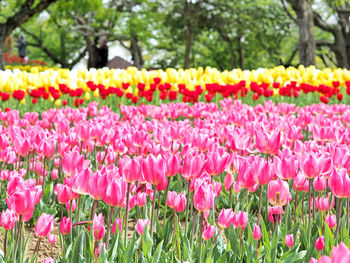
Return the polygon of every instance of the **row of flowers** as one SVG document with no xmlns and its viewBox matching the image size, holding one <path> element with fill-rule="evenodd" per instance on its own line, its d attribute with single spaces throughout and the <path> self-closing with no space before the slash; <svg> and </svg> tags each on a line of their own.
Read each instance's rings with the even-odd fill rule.
<svg viewBox="0 0 350 263">
<path fill-rule="evenodd" d="M 217 103 L 197 103 L 192 106 L 183 102 L 164 105 L 120 106 L 121 113 L 116 113 L 106 106 L 91 101 L 88 107 L 51 109 L 42 113 L 26 112 L 21 119 L 18 110 L 0 111 L 0 120 L 3 124 L 0 130 L 0 177 L 2 188 L 2 207 L 8 207 L 1 213 L 0 224 L 5 233 L 3 253 L 5 262 L 23 262 L 26 258 L 23 226 L 35 225 L 34 232 L 38 239 L 32 261 L 40 254 L 40 244 L 45 239 L 56 242 L 53 236 L 55 222 L 59 223 L 60 252 L 50 262 L 171 262 L 175 261 L 224 262 L 282 261 L 287 262 L 350 262 L 349 240 L 350 156 L 350 107 L 346 105 L 314 105 L 303 107 L 282 103 L 276 105 L 269 101 L 254 108 L 228 98 Z"/>
</svg>

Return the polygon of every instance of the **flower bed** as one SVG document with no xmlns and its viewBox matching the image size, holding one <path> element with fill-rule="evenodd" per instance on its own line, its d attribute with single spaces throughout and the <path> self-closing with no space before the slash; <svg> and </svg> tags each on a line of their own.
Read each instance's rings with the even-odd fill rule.
<svg viewBox="0 0 350 263">
<path fill-rule="evenodd" d="M 314 262 L 318 258 L 335 262 L 350 262 L 349 235 L 350 160 L 349 145 L 350 106 L 321 104 L 302 107 L 285 103 L 275 104 L 270 101 L 253 107 L 228 98 L 217 103 L 172 103 L 159 105 L 120 106 L 120 113 L 113 112 L 109 107 L 92 102 L 86 107 L 50 109 L 41 113 L 25 112 L 21 118 L 18 110 L 0 111 L 0 156 L 1 203 L 2 211 L 0 222 L 5 238 L 3 245 L 3 257 L 6 262 L 21 262 L 27 258 L 26 248 L 28 243 L 23 237 L 24 227 L 34 227 L 37 244 L 32 260 L 41 253 L 41 239 L 59 243 L 61 250 L 50 262 L 252 262 Z M 59 241 L 50 236 L 55 229 L 55 223 L 59 225 Z"/>
</svg>

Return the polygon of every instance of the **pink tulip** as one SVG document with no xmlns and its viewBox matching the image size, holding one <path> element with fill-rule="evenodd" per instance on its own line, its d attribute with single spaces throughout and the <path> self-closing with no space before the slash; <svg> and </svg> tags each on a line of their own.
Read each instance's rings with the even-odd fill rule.
<svg viewBox="0 0 350 263">
<path fill-rule="evenodd" d="M 256 180 L 254 174 L 254 168 L 251 163 L 250 163 L 247 161 L 243 161 L 239 169 L 236 182 L 238 183 L 241 188 L 243 188 L 247 189 L 252 187 L 255 186 L 256 182 Z"/>
<path fill-rule="evenodd" d="M 55 260 L 53 258 L 49 257 L 48 257 L 44 259 L 43 263 L 55 263 Z"/>
<path fill-rule="evenodd" d="M 149 220 L 147 219 L 138 219 L 137 223 L 135 227 L 136 230 L 139 235 L 142 235 L 146 226 L 147 225 L 149 224 Z"/>
<path fill-rule="evenodd" d="M 126 155 L 120 161 L 120 169 L 119 171 L 123 177 L 126 182 L 129 183 L 136 182 L 138 179 L 139 181 L 141 170 L 141 166 L 139 162 L 136 158 L 130 159 L 130 157 Z"/>
<path fill-rule="evenodd" d="M 53 169 L 51 172 L 51 177 L 53 181 L 54 179 L 54 181 L 58 179 L 58 170 L 57 169 Z"/>
<path fill-rule="evenodd" d="M 123 205 L 124 199 L 126 195 L 126 183 L 120 178 L 113 178 L 113 179 L 109 181 L 106 192 L 104 200 L 107 204 L 114 206 L 122 207 Z"/>
<path fill-rule="evenodd" d="M 149 183 L 153 185 L 157 185 L 164 181 L 165 175 L 165 164 L 163 159 L 159 154 L 156 158 L 154 155 L 151 154 L 147 156 L 147 157 L 142 163 L 142 172 L 145 180 Z"/>
<path fill-rule="evenodd" d="M 205 157 L 202 155 L 189 156 L 191 155 L 185 157 L 183 166 L 182 171 L 182 175 L 185 179 L 190 180 L 195 179 L 201 176 L 203 172 L 205 166 L 206 160 L 205 162 Z"/>
<path fill-rule="evenodd" d="M 260 227 L 257 225 L 255 225 L 253 231 L 253 236 L 254 240 L 260 240 L 260 239 L 262 235 Z"/>
<path fill-rule="evenodd" d="M 234 182 L 235 178 L 234 180 L 234 176 L 231 172 L 227 172 L 227 173 L 224 180 L 224 186 L 226 191 L 230 191 L 229 190 L 232 186 Z"/>
<path fill-rule="evenodd" d="M 147 198 L 147 194 L 142 192 L 138 192 L 140 193 L 137 193 L 136 198 L 136 204 L 138 207 L 142 207 L 146 204 Z"/>
<path fill-rule="evenodd" d="M 55 187 L 54 192 L 57 196 L 59 203 L 64 204 L 68 202 L 74 198 L 74 194 L 72 190 L 69 186 L 60 184 L 57 184 Z"/>
<path fill-rule="evenodd" d="M 280 135 L 281 137 L 281 135 L 280 131 L 275 130 L 272 134 L 270 134 L 266 132 L 255 131 L 255 141 L 256 145 L 255 145 L 259 150 L 261 152 L 267 154 L 276 154 L 280 148 L 281 140 Z"/>
<path fill-rule="evenodd" d="M 319 175 L 327 175 L 331 172 L 332 166 L 331 159 L 323 156 L 317 156 L 314 154 L 305 153 L 300 160 L 300 168 L 301 170 L 308 179 L 312 179 L 318 176 Z"/>
<path fill-rule="evenodd" d="M 37 236 L 41 238 L 45 237 L 50 234 L 54 227 L 55 221 L 53 216 L 45 213 L 43 213 L 38 219 L 36 223 L 34 231 Z"/>
<path fill-rule="evenodd" d="M 256 166 L 257 171 L 256 176 L 256 180 L 259 185 L 264 185 L 269 183 L 274 176 L 274 174 L 272 166 L 269 162 L 261 160 L 260 161 Z"/>
<path fill-rule="evenodd" d="M 320 197 L 322 198 L 318 198 L 317 204 L 316 208 L 317 206 L 319 210 L 323 212 L 328 211 L 329 209 L 329 198 L 327 197 Z"/>
<path fill-rule="evenodd" d="M 221 155 L 216 151 L 213 153 L 209 153 L 205 156 L 207 157 L 206 160 L 205 169 L 207 173 L 211 176 L 219 175 L 220 174 L 225 170 L 228 163 L 229 159 L 230 156 L 225 152 Z"/>
<path fill-rule="evenodd" d="M 212 238 L 215 232 L 215 227 L 209 224 L 208 225 L 204 227 L 204 229 L 202 233 L 202 237 L 204 240 L 208 240 Z"/>
<path fill-rule="evenodd" d="M 296 177 L 293 180 L 293 189 L 297 191 L 309 192 L 309 182 L 305 176 L 301 173 L 298 173 Z"/>
<path fill-rule="evenodd" d="M 317 176 L 313 181 L 313 185 L 315 190 L 319 192 L 321 192 L 326 189 L 327 185 L 327 178 L 324 176 Z"/>
<path fill-rule="evenodd" d="M 331 174 L 328 181 L 332 192 L 336 197 L 341 198 L 345 198 L 350 197 L 350 179 L 345 169 L 342 169 L 338 171 L 334 170 Z"/>
<path fill-rule="evenodd" d="M 117 218 L 115 222 L 113 224 L 112 229 L 112 233 L 115 234 L 116 234 L 117 230 L 117 225 L 120 232 L 122 231 L 122 222 L 121 218 Z"/>
<path fill-rule="evenodd" d="M 55 244 L 56 239 L 54 234 L 49 234 L 48 237 L 48 242 L 51 244 Z"/>
<path fill-rule="evenodd" d="M 56 141 L 52 140 L 43 140 L 39 146 L 39 147 L 41 154 L 42 155 L 49 159 L 52 157 L 55 151 L 56 147 Z"/>
<path fill-rule="evenodd" d="M 280 180 L 282 179 L 278 179 L 276 180 L 271 181 L 268 185 L 267 196 L 270 203 L 275 206 L 283 206 L 287 204 L 288 201 L 289 203 L 292 199 L 291 195 L 289 191 L 289 186 L 287 182 Z"/>
<path fill-rule="evenodd" d="M 28 189 L 23 190 L 25 191 L 21 191 L 15 192 L 10 196 L 6 199 L 9 209 L 15 212 L 19 215 L 32 214 L 34 210 L 35 196 L 35 192 L 32 191 Z"/>
<path fill-rule="evenodd" d="M 246 228 L 248 221 L 248 216 L 247 212 L 239 211 L 238 213 L 237 211 L 236 218 L 236 226 L 237 228 L 241 228 L 242 230 Z"/>
<path fill-rule="evenodd" d="M 317 260 L 316 259 L 312 257 L 309 262 L 310 263 L 317 263 Z"/>
<path fill-rule="evenodd" d="M 70 177 L 83 170 L 84 160 L 84 156 L 79 154 L 79 152 L 78 151 L 74 151 L 72 152 L 63 154 L 62 163 L 62 169 L 64 173 L 67 177 Z"/>
<path fill-rule="evenodd" d="M 73 192 L 80 195 L 86 195 L 88 194 L 90 189 L 89 180 L 92 175 L 92 171 L 88 168 L 86 169 L 84 169 L 77 174 L 73 176 L 72 175 L 71 187 Z"/>
<path fill-rule="evenodd" d="M 101 171 L 97 170 L 90 176 L 89 181 L 89 194 L 92 198 L 96 200 L 100 200 L 104 199 L 109 181 L 108 176 L 106 171 L 102 168 L 102 170 Z"/>
<path fill-rule="evenodd" d="M 289 158 L 284 158 L 280 159 L 277 157 L 275 157 L 274 161 L 274 165 L 277 172 L 277 176 L 282 179 L 284 180 L 288 180 L 292 179 L 296 177 L 298 173 L 298 166 L 299 166 L 298 162 L 293 156 L 289 156 Z"/>
<path fill-rule="evenodd" d="M 325 221 L 331 229 L 335 227 L 336 225 L 336 215 L 332 215 L 328 213 L 325 219 Z"/>
<path fill-rule="evenodd" d="M 92 228 L 94 232 L 94 236 L 97 240 L 101 240 L 103 237 L 105 233 L 105 229 L 103 219 L 103 214 L 101 213 L 98 215 L 95 214 L 93 220 L 92 224 Z"/>
<path fill-rule="evenodd" d="M 72 228 L 71 219 L 66 217 L 63 217 L 60 224 L 60 231 L 62 235 L 66 235 L 69 234 Z"/>
<path fill-rule="evenodd" d="M 326 237 L 322 236 L 320 237 L 316 240 L 315 245 L 316 249 L 319 251 L 323 250 L 325 246 L 325 238 Z"/>
<path fill-rule="evenodd" d="M 342 263 L 346 263 L 350 262 L 350 248 L 348 248 L 345 244 L 341 242 L 338 246 L 339 247 L 333 247 L 331 252 L 332 262 Z"/>
<path fill-rule="evenodd" d="M 222 209 L 219 215 L 218 220 L 218 224 L 222 229 L 225 228 L 229 228 L 232 222 L 232 221 L 234 214 L 231 207 L 231 209 Z"/>
<path fill-rule="evenodd" d="M 17 216 L 16 216 L 15 212 L 8 209 L 3 211 L 2 211 L 0 219 L 0 226 L 7 230 L 12 230 L 14 227 L 17 220 Z"/>
<path fill-rule="evenodd" d="M 286 235 L 285 238 L 285 243 L 287 247 L 291 248 L 293 246 L 294 242 L 293 234 L 288 234 L 290 235 Z"/>
<path fill-rule="evenodd" d="M 200 212 L 204 212 L 210 209 L 214 204 L 214 199 L 213 188 L 211 184 L 207 184 L 203 181 L 195 190 L 193 199 L 194 203 L 194 207 Z"/>
<path fill-rule="evenodd" d="M 163 156 L 163 157 L 165 161 L 165 173 L 167 177 L 171 177 L 176 175 L 176 174 L 181 172 L 182 168 L 181 163 L 181 159 L 179 155 L 175 154 L 174 155 L 170 154 L 170 156 Z"/>
<path fill-rule="evenodd" d="M 284 212 L 282 207 L 280 206 L 276 206 L 272 207 L 268 206 L 268 220 L 273 223 L 280 223 L 281 221 L 281 214 L 285 213 Z"/>
</svg>

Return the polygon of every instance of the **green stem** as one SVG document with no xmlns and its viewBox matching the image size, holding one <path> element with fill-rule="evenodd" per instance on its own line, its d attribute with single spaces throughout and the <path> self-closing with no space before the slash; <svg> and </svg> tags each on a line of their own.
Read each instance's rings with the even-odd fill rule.
<svg viewBox="0 0 350 263">
<path fill-rule="evenodd" d="M 115 208 L 116 207 L 112 206 L 110 208 L 109 214 L 107 228 L 106 241 L 105 245 L 106 243 L 106 249 L 108 250 L 110 236 L 111 224 L 112 219 L 114 212 Z"/>
<path fill-rule="evenodd" d="M 191 180 L 188 180 L 188 189 L 187 198 L 186 209 L 185 224 L 185 234 L 186 236 L 188 225 L 188 217 L 190 198 L 190 186 Z"/>
<path fill-rule="evenodd" d="M 156 191 L 156 187 L 154 187 L 153 201 L 152 204 L 151 220 L 150 231 L 150 235 L 152 239 L 153 236 L 153 229 L 154 213 L 155 205 L 156 193 L 157 189 Z"/>
<path fill-rule="evenodd" d="M 165 196 L 165 201 L 164 210 L 163 221 L 163 225 L 165 224 L 166 220 L 167 204 L 167 200 L 168 194 L 170 183 L 172 177 L 169 177 L 168 185 L 167 186 Z"/>
<path fill-rule="evenodd" d="M 337 206 L 336 213 L 337 223 L 336 230 L 334 238 L 335 237 L 336 240 L 340 227 L 340 223 L 341 213 L 341 204 L 342 200 L 341 198 L 337 198 Z"/>
<path fill-rule="evenodd" d="M 259 189 L 259 202 L 258 211 L 257 220 L 257 224 L 259 227 L 260 219 L 261 210 L 262 196 L 262 187 L 260 184 Z"/>
<path fill-rule="evenodd" d="M 128 183 L 127 192 L 126 209 L 125 217 L 124 228 L 124 246 L 126 246 L 126 242 L 128 233 L 128 213 L 129 199 L 130 187 L 130 183 Z M 155 197 L 154 195 L 154 199 L 155 201 Z"/>
<path fill-rule="evenodd" d="M 200 212 L 200 226 L 199 224 L 200 230 L 200 236 L 198 237 L 199 239 L 199 263 L 202 263 L 202 240 L 203 224 L 203 214 L 204 213 Z"/>
</svg>

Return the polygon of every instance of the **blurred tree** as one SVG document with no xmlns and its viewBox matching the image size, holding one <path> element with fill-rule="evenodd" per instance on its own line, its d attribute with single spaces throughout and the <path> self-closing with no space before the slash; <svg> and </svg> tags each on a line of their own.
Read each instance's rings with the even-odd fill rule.
<svg viewBox="0 0 350 263">
<path fill-rule="evenodd" d="M 1 1 L 0 4 L 0 65 L 0 69 L 4 69 L 4 62 L 3 58 L 4 48 L 4 44 L 6 37 L 10 35 L 12 31 L 22 24 L 29 20 L 30 18 L 39 13 L 46 8 L 52 3 L 57 0 L 39 0 L 41 1 L 29 0 L 24 1 L 22 0 L 18 0 L 16 1 Z"/>
</svg>

